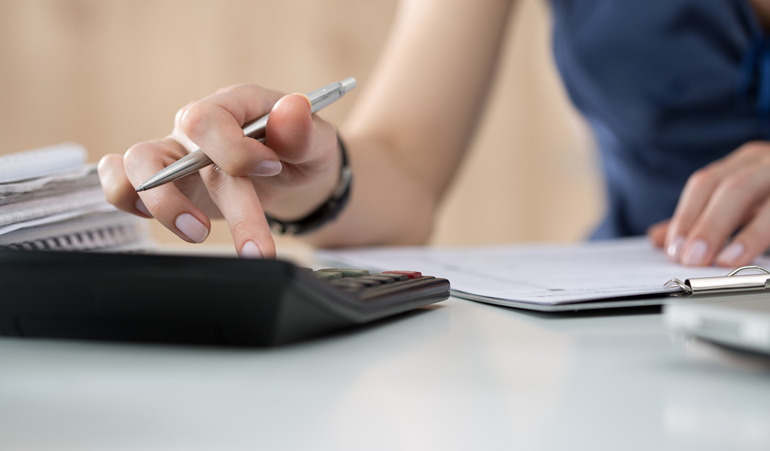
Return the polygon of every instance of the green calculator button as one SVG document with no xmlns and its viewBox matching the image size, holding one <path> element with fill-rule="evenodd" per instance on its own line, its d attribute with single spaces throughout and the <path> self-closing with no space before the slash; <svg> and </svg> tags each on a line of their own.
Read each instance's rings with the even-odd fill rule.
<svg viewBox="0 0 770 451">
<path fill-rule="evenodd" d="M 313 273 L 313 275 L 323 280 L 327 280 L 338 279 L 342 278 L 342 273 L 334 271 L 317 271 Z"/>
</svg>

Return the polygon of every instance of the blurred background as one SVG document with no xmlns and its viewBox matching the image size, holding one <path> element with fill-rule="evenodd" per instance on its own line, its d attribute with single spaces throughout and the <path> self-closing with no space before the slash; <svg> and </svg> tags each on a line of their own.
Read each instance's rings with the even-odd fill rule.
<svg viewBox="0 0 770 451">
<path fill-rule="evenodd" d="M 252 82 L 287 92 L 306 92 L 329 82 L 353 75 L 365 86 L 399 2 L 394 0 L 0 0 L 0 155 L 65 141 L 85 144 L 94 163 L 107 153 L 122 153 L 135 142 L 162 137 L 171 131 L 174 115 L 180 107 L 230 84 Z M 521 0 L 511 15 L 500 67 L 482 121 L 463 166 L 445 198 L 431 243 L 440 244 L 478 244 L 530 241 L 573 241 L 585 238 L 599 220 L 603 207 L 601 178 L 591 133 L 569 102 L 554 67 L 550 49 L 550 14 L 545 0 Z M 334 123 L 341 124 L 357 96 L 357 90 L 320 114 Z M 231 243 L 226 223 L 216 222 L 207 244 Z M 181 240 L 155 223 L 152 232 L 159 242 L 179 244 Z"/>
</svg>

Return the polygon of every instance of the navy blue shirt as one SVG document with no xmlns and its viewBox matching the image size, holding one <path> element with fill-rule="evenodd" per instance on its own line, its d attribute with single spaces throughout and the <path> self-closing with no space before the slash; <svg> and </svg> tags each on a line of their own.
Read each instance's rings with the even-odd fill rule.
<svg viewBox="0 0 770 451">
<path fill-rule="evenodd" d="M 607 216 L 593 236 L 598 239 L 643 234 L 650 225 L 671 216 L 687 179 L 696 170 L 726 155 L 748 141 L 770 138 L 770 40 L 766 40 L 748 0 L 551 0 L 554 18 L 553 43 L 556 62 L 571 99 L 590 123 L 600 147 L 607 190 Z"/>
</svg>

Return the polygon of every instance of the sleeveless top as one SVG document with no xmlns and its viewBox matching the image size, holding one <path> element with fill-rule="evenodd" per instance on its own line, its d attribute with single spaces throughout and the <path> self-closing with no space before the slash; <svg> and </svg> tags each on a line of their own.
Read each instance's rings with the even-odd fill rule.
<svg viewBox="0 0 770 451">
<path fill-rule="evenodd" d="M 590 124 L 599 145 L 607 193 L 607 215 L 592 237 L 597 239 L 644 234 L 648 226 L 671 216 L 687 179 L 696 170 L 726 155 L 748 141 L 770 138 L 770 37 L 766 40 L 749 0 L 551 0 L 553 14 L 553 47 L 556 63 L 571 99 Z"/>
</svg>

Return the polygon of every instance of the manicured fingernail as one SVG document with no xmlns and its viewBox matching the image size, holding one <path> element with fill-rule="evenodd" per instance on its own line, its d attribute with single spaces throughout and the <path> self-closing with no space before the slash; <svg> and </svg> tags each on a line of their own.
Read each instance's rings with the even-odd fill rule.
<svg viewBox="0 0 770 451">
<path fill-rule="evenodd" d="M 260 250 L 254 241 L 248 241 L 242 246 L 241 253 L 241 258 L 256 259 L 260 259 L 263 257 Z"/>
<path fill-rule="evenodd" d="M 274 160 L 266 160 L 261 163 L 252 171 L 250 175 L 266 177 L 276 175 L 280 173 L 282 169 L 282 165 L 280 161 Z"/>
<path fill-rule="evenodd" d="M 135 208 L 141 212 L 149 217 L 153 217 L 151 213 L 149 211 L 146 206 L 143 202 L 141 198 L 138 198 L 135 204 Z"/>
<path fill-rule="evenodd" d="M 666 251 L 669 258 L 673 261 L 677 262 L 681 259 L 682 250 L 685 239 L 682 235 L 675 237 L 669 245 Z"/>
<path fill-rule="evenodd" d="M 690 244 L 684 253 L 682 259 L 682 263 L 689 266 L 693 266 L 702 264 L 708 249 L 708 245 L 705 241 L 701 239 L 697 239 Z"/>
<path fill-rule="evenodd" d="M 291 95 L 295 95 L 300 96 L 306 100 L 310 109 L 311 109 L 312 112 L 312 104 L 309 98 L 306 94 L 302 93 L 294 93 Z"/>
<path fill-rule="evenodd" d="M 186 213 L 180 215 L 176 218 L 175 225 L 187 238 L 196 243 L 201 243 L 207 238 L 209 231 L 206 226 L 191 214 Z"/>
<path fill-rule="evenodd" d="M 722 264 L 729 265 L 736 261 L 744 252 L 745 249 L 742 243 L 738 242 L 732 243 L 721 252 L 718 258 L 718 262 Z"/>
</svg>

